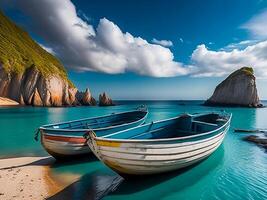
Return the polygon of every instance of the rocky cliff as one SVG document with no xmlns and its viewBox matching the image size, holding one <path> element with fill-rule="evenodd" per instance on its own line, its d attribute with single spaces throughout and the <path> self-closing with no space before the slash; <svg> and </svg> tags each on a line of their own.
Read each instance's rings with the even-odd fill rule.
<svg viewBox="0 0 267 200">
<path fill-rule="evenodd" d="M 104 92 L 104 93 L 99 95 L 99 106 L 113 106 L 114 104 L 111 98 Z"/>
<path fill-rule="evenodd" d="M 260 102 L 257 91 L 256 84 L 256 79 L 254 75 L 253 68 L 248 67 L 244 67 L 229 75 L 228 77 L 217 86 L 213 94 L 205 103 L 206 105 L 221 106 L 235 106 L 256 107 L 261 107 L 262 105 Z"/>
<path fill-rule="evenodd" d="M 12 99 L 24 105 L 45 106 L 66 106 L 83 104 L 86 105 L 93 105 L 94 98 L 92 98 L 89 90 L 83 93 L 79 93 L 79 99 L 76 98 L 77 90 L 67 76 L 67 74 L 63 66 L 56 57 L 46 51 L 41 47 L 24 31 L 0 12 L 0 96 Z"/>
<path fill-rule="evenodd" d="M 43 76 L 39 70 L 33 66 L 27 69 L 26 69 L 24 73 L 7 72 L 0 66 L 0 96 L 7 97 L 16 101 L 23 105 L 46 106 L 53 106 L 74 105 L 76 104 L 76 100 L 75 96 L 77 91 L 77 89 L 69 84 L 69 82 L 56 75 Z"/>
</svg>

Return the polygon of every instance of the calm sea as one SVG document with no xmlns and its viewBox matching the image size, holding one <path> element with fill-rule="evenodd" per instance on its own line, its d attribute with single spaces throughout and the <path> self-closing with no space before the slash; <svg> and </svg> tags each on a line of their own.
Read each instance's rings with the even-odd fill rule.
<svg viewBox="0 0 267 200">
<path fill-rule="evenodd" d="M 34 141 L 34 132 L 40 125 L 74 119 L 103 115 L 114 112 L 119 112 L 133 109 L 142 104 L 146 104 L 150 111 L 147 121 L 157 120 L 172 117 L 184 112 L 193 113 L 207 111 L 224 110 L 233 114 L 231 128 L 226 137 L 223 143 L 209 158 L 194 166 L 183 170 L 171 173 L 146 177 L 140 177 L 133 179 L 125 180 L 109 169 L 92 156 L 92 155 L 85 159 L 75 159 L 71 162 L 66 162 L 62 163 L 56 162 L 52 165 L 52 173 L 54 177 L 63 182 L 73 181 L 74 178 L 78 180 L 66 188 L 62 192 L 48 199 L 60 199 L 61 195 L 70 199 L 92 199 L 104 196 L 104 198 L 109 200 L 118 199 L 180 199 L 189 199 L 187 200 L 200 199 L 206 200 L 213 199 L 231 200 L 258 199 L 267 199 L 267 155 L 264 150 L 255 145 L 242 140 L 244 135 L 232 132 L 234 128 L 258 128 L 267 129 L 267 108 L 256 109 L 248 108 L 222 108 L 206 107 L 202 106 L 203 101 L 118 101 L 119 106 L 109 107 L 83 107 L 61 108 L 44 108 L 24 107 L 16 108 L 4 107 L 0 108 L 0 158 L 20 156 L 42 156 L 47 154 L 42 148 L 39 142 Z"/>
</svg>

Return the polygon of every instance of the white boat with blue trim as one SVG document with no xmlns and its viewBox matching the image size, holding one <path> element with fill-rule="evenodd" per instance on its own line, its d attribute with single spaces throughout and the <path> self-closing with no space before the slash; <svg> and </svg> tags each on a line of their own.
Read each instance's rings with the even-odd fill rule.
<svg viewBox="0 0 267 200">
<path fill-rule="evenodd" d="M 104 163 L 112 169 L 120 174 L 129 174 L 134 175 L 153 174 L 171 171 L 186 167 L 198 162 L 206 158 L 214 152 L 221 144 L 230 126 L 231 114 L 221 113 L 209 113 L 207 114 L 196 114 L 194 115 L 186 114 L 170 119 L 154 122 L 107 135 L 100 137 L 96 135 L 93 131 L 88 132 L 87 139 L 87 144 L 96 156 Z"/>
<path fill-rule="evenodd" d="M 41 142 L 46 151 L 51 155 L 56 158 L 64 158 L 75 155 L 80 155 L 90 153 L 90 149 L 88 148 L 84 134 L 90 130 L 93 130 L 97 136 L 102 136 L 130 128 L 138 126 L 144 123 L 149 111 L 143 107 L 136 110 L 118 113 L 113 113 L 109 115 L 99 117 L 82 119 L 71 121 L 53 124 L 46 125 L 39 128 L 37 133 L 36 138 L 38 138 L 38 131 L 41 135 Z"/>
</svg>

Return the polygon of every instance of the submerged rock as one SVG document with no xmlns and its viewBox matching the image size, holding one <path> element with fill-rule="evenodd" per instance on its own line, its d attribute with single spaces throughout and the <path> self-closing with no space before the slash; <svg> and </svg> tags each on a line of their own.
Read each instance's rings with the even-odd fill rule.
<svg viewBox="0 0 267 200">
<path fill-rule="evenodd" d="M 260 102 L 257 91 L 256 84 L 256 79 L 254 75 L 253 68 L 248 67 L 244 67 L 229 75 L 228 77 L 217 86 L 213 94 L 205 103 L 205 105 L 218 106 L 234 106 L 255 107 L 262 107 L 262 104 Z"/>
<path fill-rule="evenodd" d="M 244 138 L 245 142 L 246 141 L 252 142 L 256 144 L 265 148 L 266 150 L 267 148 L 267 138 L 265 137 L 261 137 L 253 135 L 251 135 Z"/>
<path fill-rule="evenodd" d="M 104 91 L 104 93 L 99 95 L 99 106 L 113 106 L 114 105 L 112 100 Z"/>
</svg>

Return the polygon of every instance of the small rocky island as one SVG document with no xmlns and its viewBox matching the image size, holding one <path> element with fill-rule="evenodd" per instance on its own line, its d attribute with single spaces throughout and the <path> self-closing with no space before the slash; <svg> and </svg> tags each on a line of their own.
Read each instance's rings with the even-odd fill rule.
<svg viewBox="0 0 267 200">
<path fill-rule="evenodd" d="M 99 95 L 99 106 L 113 106 L 114 104 L 111 98 L 104 92 L 104 93 Z"/>
<path fill-rule="evenodd" d="M 96 101 L 92 96 L 89 89 L 84 92 L 80 92 L 68 78 L 66 70 L 59 60 L 53 55 L 46 51 L 30 37 L 28 33 L 23 30 L 10 20 L 0 11 L 0 91 L 0 97 L 4 97 L 17 102 L 21 105 L 44 106 L 59 106 L 96 105 Z M 113 105 L 112 101 L 110 98 L 104 101 L 101 100 L 101 105 Z M 5 101 L 5 105 L 9 103 L 9 101 Z"/>
<path fill-rule="evenodd" d="M 261 105 L 259 98 L 257 91 L 256 82 L 256 78 L 254 74 L 253 68 L 249 67 L 241 67 L 243 68 L 237 70 L 231 74 L 223 81 L 217 86 L 213 94 L 205 103 L 205 105 L 212 106 L 231 106 L 252 107 L 262 107 L 262 103 Z"/>
</svg>

